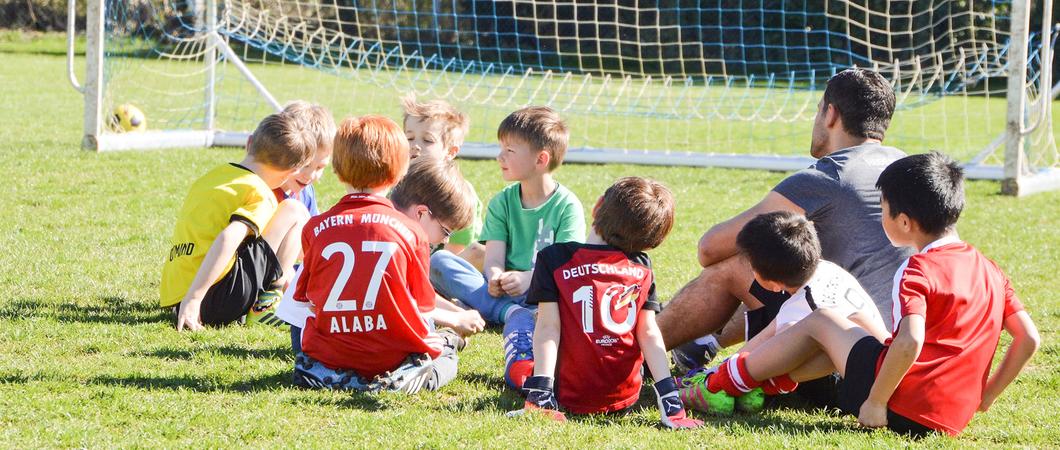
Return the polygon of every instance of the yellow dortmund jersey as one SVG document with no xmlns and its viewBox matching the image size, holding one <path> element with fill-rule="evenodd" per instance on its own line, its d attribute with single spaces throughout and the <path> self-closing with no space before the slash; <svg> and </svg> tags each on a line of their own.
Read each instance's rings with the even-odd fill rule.
<svg viewBox="0 0 1060 450">
<path fill-rule="evenodd" d="M 245 222 L 255 235 L 260 235 L 278 207 L 276 198 L 272 191 L 262 179 L 250 170 L 236 164 L 224 164 L 207 173 L 193 183 L 179 213 L 162 272 L 160 305 L 164 307 L 178 304 L 186 294 L 209 249 L 220 232 L 234 220 Z M 234 257 L 228 263 L 220 278 L 227 274 L 234 264 Z"/>
</svg>

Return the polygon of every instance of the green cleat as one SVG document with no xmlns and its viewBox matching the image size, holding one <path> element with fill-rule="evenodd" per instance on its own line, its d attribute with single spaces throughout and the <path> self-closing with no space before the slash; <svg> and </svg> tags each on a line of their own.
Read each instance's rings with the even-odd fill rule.
<svg viewBox="0 0 1060 450">
<path fill-rule="evenodd" d="M 755 388 L 755 389 L 735 399 L 735 410 L 745 413 L 755 413 L 759 412 L 764 408 L 765 394 L 761 388 Z"/>
<path fill-rule="evenodd" d="M 261 292 L 255 302 L 246 314 L 246 325 L 257 324 L 278 327 L 286 325 L 284 321 L 275 316 L 275 312 L 282 298 L 282 291 L 278 289 L 276 290 L 270 290 Z"/>
<path fill-rule="evenodd" d="M 680 381 L 679 396 L 686 407 L 690 407 L 698 411 L 721 415 L 733 415 L 736 399 L 724 392 L 713 393 L 707 389 L 707 379 L 708 373 L 704 371 L 699 371 L 693 375 L 684 377 Z"/>
</svg>

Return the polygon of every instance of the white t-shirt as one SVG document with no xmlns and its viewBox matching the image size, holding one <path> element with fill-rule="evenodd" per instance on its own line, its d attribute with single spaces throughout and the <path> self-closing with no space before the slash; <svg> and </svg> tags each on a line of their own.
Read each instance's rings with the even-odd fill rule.
<svg viewBox="0 0 1060 450">
<path fill-rule="evenodd" d="M 278 318 L 293 326 L 300 328 L 304 328 L 308 317 L 314 316 L 310 303 L 295 301 L 293 296 L 297 283 L 302 271 L 301 265 L 297 270 L 282 298 L 275 313 Z"/>
<path fill-rule="evenodd" d="M 848 316 L 860 311 L 874 320 L 883 328 L 883 320 L 875 303 L 854 277 L 836 264 L 821 259 L 814 274 L 806 286 L 800 289 L 782 304 L 776 319 L 776 334 L 780 333 L 807 316 L 814 310 L 821 308 L 835 310 L 843 316 Z"/>
</svg>

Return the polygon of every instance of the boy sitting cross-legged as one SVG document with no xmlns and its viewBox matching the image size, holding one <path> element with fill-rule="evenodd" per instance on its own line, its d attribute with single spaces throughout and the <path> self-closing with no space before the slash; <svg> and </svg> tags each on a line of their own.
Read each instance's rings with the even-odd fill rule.
<svg viewBox="0 0 1060 450">
<path fill-rule="evenodd" d="M 594 207 L 592 228 L 585 244 L 571 242 L 554 244 L 539 252 L 527 298 L 528 303 L 538 305 L 538 316 L 533 342 L 536 357 L 533 376 L 525 380 L 522 391 L 527 395 L 526 407 L 530 409 L 544 408 L 557 418 L 563 416 L 557 412 L 560 406 L 573 413 L 583 414 L 619 411 L 629 407 L 638 400 L 642 381 L 641 368 L 645 360 L 653 378 L 663 425 L 669 428 L 692 428 L 702 425 L 701 421 L 687 418 L 674 380 L 670 375 L 666 352 L 654 316 L 659 311 L 650 259 L 644 252 L 660 245 L 671 229 L 674 221 L 674 202 L 670 191 L 661 183 L 637 177 L 619 179 L 606 191 Z"/>
<path fill-rule="evenodd" d="M 556 242 L 582 242 L 585 232 L 584 213 L 581 204 L 572 192 L 555 181 L 552 174 L 561 164 L 566 151 L 569 134 L 566 126 L 557 113 L 546 107 L 528 107 L 512 113 L 500 123 L 498 131 L 501 149 L 497 158 L 504 180 L 515 181 L 490 200 L 481 238 L 486 242 L 485 272 L 481 273 L 465 260 L 447 252 L 439 252 L 432 258 L 431 281 L 441 296 L 456 299 L 480 312 L 487 322 L 504 324 L 505 354 L 505 382 L 517 390 L 533 369 L 533 344 L 534 310 L 526 301 L 526 294 L 534 268 L 537 252 Z"/>
<path fill-rule="evenodd" d="M 741 229 L 736 239 L 737 245 L 750 264 L 754 278 L 762 287 L 772 292 L 791 294 L 779 307 L 776 318 L 755 334 L 748 328 L 749 340 L 738 352 L 750 353 L 773 337 L 779 335 L 817 309 L 828 309 L 848 318 L 874 336 L 884 339 L 887 335 L 883 320 L 874 302 L 853 276 L 837 265 L 821 258 L 821 248 L 814 225 L 803 216 L 792 212 L 780 211 L 757 215 Z M 727 407 L 734 406 L 743 410 L 754 410 L 760 408 L 753 398 L 761 400 L 760 393 L 740 397 L 741 402 L 735 404 L 722 393 L 716 394 L 705 389 L 704 377 L 708 374 L 701 370 L 694 370 L 682 380 L 681 395 L 686 404 L 698 410 L 723 413 L 731 413 Z M 771 395 L 791 392 L 799 385 L 786 376 L 763 382 L 764 394 Z"/>
<path fill-rule="evenodd" d="M 882 195 L 883 227 L 889 239 L 897 246 L 914 246 L 919 252 L 906 260 L 895 275 L 893 336 L 882 342 L 834 310 L 820 309 L 750 353 L 741 353 L 723 362 L 706 380 L 709 391 L 740 395 L 773 378 L 789 374 L 796 381 L 836 368 L 844 379 L 840 391 L 840 407 L 867 427 L 887 427 L 897 432 L 920 435 L 938 430 L 955 436 L 966 427 L 976 410 L 986 411 L 1029 360 L 1041 342 L 1035 325 L 1015 294 L 1009 281 L 997 265 L 958 237 L 954 226 L 965 204 L 961 168 L 949 158 L 937 152 L 910 156 L 896 161 L 883 171 L 877 183 Z M 1002 328 L 1012 336 L 1012 343 L 995 373 L 989 372 Z"/>
<path fill-rule="evenodd" d="M 225 325 L 245 316 L 264 291 L 279 289 L 293 276 L 293 265 L 300 253 L 299 236 L 308 215 L 306 208 L 296 200 L 290 199 L 278 203 L 273 191 L 313 158 L 317 145 L 310 121 L 305 116 L 280 112 L 265 117 L 248 140 L 246 157 L 239 163 L 224 164 L 212 170 L 193 183 L 180 211 L 171 240 L 171 248 L 163 268 L 160 286 L 160 305 L 167 308 L 178 304 L 176 329 L 200 330 L 203 325 Z"/>
<path fill-rule="evenodd" d="M 408 169 L 408 145 L 396 123 L 379 115 L 345 119 L 339 128 L 334 145 L 333 170 L 349 192 L 334 207 L 306 223 L 302 238 L 305 257 L 293 300 L 311 303 L 312 315 L 306 319 L 302 334 L 302 353 L 295 358 L 295 381 L 304 386 L 361 390 L 400 390 L 411 393 L 423 388 L 436 390 L 456 376 L 457 350 L 463 346 L 462 338 L 448 330 L 436 332 L 429 317 L 434 310 L 435 293 L 428 280 L 429 245 L 443 242 L 451 228 L 466 226 L 471 220 L 471 200 L 459 173 L 452 164 L 421 158 L 401 183 L 397 183 Z M 393 202 L 383 196 L 394 185 Z"/>
</svg>

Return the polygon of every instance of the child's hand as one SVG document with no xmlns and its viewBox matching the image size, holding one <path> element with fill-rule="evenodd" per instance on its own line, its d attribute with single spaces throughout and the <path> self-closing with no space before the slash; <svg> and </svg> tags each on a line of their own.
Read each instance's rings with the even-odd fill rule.
<svg viewBox="0 0 1060 450">
<path fill-rule="evenodd" d="M 688 429 L 701 427 L 704 423 L 699 420 L 687 417 L 686 412 L 680 399 L 676 382 L 672 377 L 669 377 L 654 384 L 654 388 L 657 394 L 657 402 L 660 409 L 661 417 L 661 424 L 667 428 L 672 429 Z"/>
<path fill-rule="evenodd" d="M 177 331 L 182 331 L 185 327 L 191 331 L 198 331 L 204 329 L 200 322 L 200 311 L 201 299 L 185 298 L 179 306 L 176 324 Z"/>
<path fill-rule="evenodd" d="M 496 268 L 491 268 L 491 274 L 488 283 L 488 293 L 494 297 L 502 297 L 505 293 L 501 285 L 501 281 L 506 275 L 506 273 Z"/>
<path fill-rule="evenodd" d="M 887 405 L 883 403 L 872 402 L 871 400 L 866 400 L 862 405 L 859 412 L 858 420 L 861 425 L 868 428 L 877 428 L 887 426 Z"/>
<path fill-rule="evenodd" d="M 424 343 L 428 345 L 428 347 L 437 352 L 441 352 L 446 342 L 444 338 L 439 335 L 435 333 L 430 333 L 423 339 Z"/>
<path fill-rule="evenodd" d="M 467 310 L 456 313 L 458 318 L 452 327 L 455 331 L 463 337 L 466 337 L 482 331 L 485 327 L 485 323 L 479 312 L 474 310 Z"/>
<path fill-rule="evenodd" d="M 519 271 L 511 271 L 504 273 L 501 279 L 501 286 L 505 294 L 512 296 L 518 296 L 527 292 L 532 278 L 532 271 L 521 272 Z"/>
</svg>

